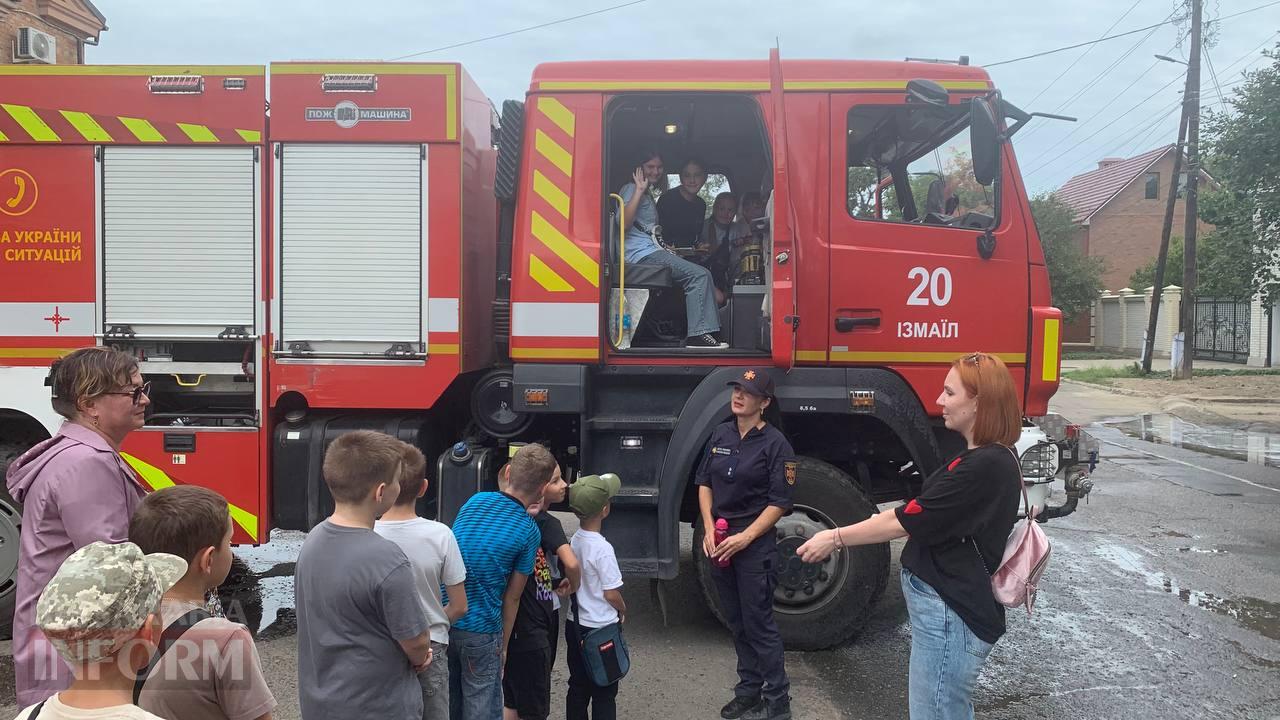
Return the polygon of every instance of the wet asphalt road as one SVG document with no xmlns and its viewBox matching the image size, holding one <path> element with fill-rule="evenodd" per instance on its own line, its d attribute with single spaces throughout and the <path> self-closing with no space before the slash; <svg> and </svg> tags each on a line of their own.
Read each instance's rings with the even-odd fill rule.
<svg viewBox="0 0 1280 720">
<path fill-rule="evenodd" d="M 1280 719 L 1280 470 L 1265 465 L 1266 453 L 1253 455 L 1253 462 L 1149 442 L 1124 434 L 1122 427 L 1141 437 L 1143 424 L 1092 426 L 1105 458 L 1094 474 L 1096 486 L 1089 505 L 1046 526 L 1055 549 L 1033 618 L 1011 610 L 1008 633 L 997 646 L 980 680 L 974 700 L 981 718 L 1057 718 Z M 665 627 L 646 580 L 629 578 L 624 591 L 631 609 L 627 629 L 634 665 L 619 694 L 620 718 L 715 718 L 734 681 L 732 644 L 701 603 L 691 567 L 667 590 L 669 612 Z M 904 718 L 909 627 L 897 576 L 896 547 L 890 584 L 866 630 L 850 644 L 827 652 L 787 653 L 796 718 Z M 273 576 L 259 582 L 263 598 L 260 651 L 270 684 L 280 703 L 275 718 L 297 719 L 295 642 L 289 615 L 292 603 L 291 564 L 302 536 L 284 533 L 270 545 L 242 552 L 255 571 Z M 1123 419 L 1123 400 L 1078 387 L 1064 386 L 1054 404 L 1062 414 L 1091 422 Z M 14 715 L 10 668 L 0 669 L 0 718 Z M 552 718 L 563 716 L 564 669 L 561 659 L 556 671 Z"/>
</svg>

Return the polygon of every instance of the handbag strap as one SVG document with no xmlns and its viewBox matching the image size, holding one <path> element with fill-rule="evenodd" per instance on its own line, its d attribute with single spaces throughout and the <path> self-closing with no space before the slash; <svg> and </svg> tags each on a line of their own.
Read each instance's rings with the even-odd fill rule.
<svg viewBox="0 0 1280 720">
<path fill-rule="evenodd" d="M 1020 460 L 1012 447 L 1002 445 L 1013 456 L 1018 472 L 1019 487 L 1024 501 L 1024 514 L 1029 523 L 1035 520 L 1032 515 L 1032 507 L 1029 502 L 1029 497 L 1026 488 L 1025 476 L 1023 474 Z M 979 558 L 986 573 L 991 576 L 992 572 L 988 567 L 973 535 L 967 537 Z"/>
<path fill-rule="evenodd" d="M 189 630 L 201 621 L 213 617 L 210 613 L 202 608 L 196 608 L 179 617 L 163 631 L 156 651 L 152 656 L 147 666 L 137 674 L 133 691 L 133 704 L 138 705 L 143 688 L 149 676 L 169 649 Z"/>
<path fill-rule="evenodd" d="M 580 647 L 584 644 L 580 621 L 580 610 L 578 601 L 575 592 L 570 595 L 572 615 L 572 620 Z"/>
</svg>

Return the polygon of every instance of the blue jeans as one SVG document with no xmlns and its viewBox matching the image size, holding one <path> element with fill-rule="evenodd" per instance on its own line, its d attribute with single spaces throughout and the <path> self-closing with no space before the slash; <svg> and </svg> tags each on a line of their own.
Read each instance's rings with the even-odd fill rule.
<svg viewBox="0 0 1280 720">
<path fill-rule="evenodd" d="M 502 716 L 503 697 L 501 680 L 502 650 L 502 633 L 475 633 L 455 628 L 450 630 L 450 641 L 448 647 L 449 717 L 453 720 L 499 720 Z"/>
<path fill-rule="evenodd" d="M 912 631 L 912 643 L 909 668 L 909 711 L 911 720 L 973 720 L 972 694 L 975 682 L 993 646 L 973 634 L 963 620 L 943 601 L 932 587 L 903 567 L 900 581 L 909 612 Z"/>
<path fill-rule="evenodd" d="M 683 259 L 671 252 L 661 249 L 639 259 L 638 263 L 664 265 L 671 268 L 673 280 L 680 285 L 684 292 L 687 324 L 686 336 L 691 337 L 718 332 L 720 328 L 719 317 L 714 293 L 714 284 L 710 271 L 706 268 Z"/>
</svg>

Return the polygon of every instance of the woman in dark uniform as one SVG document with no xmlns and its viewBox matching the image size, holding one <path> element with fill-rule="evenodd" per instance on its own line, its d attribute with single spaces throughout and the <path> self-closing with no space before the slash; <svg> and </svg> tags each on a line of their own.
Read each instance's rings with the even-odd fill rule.
<svg viewBox="0 0 1280 720">
<path fill-rule="evenodd" d="M 774 401 L 774 384 L 766 369 L 744 369 L 729 385 L 733 386 L 731 405 L 734 418 L 714 429 L 697 474 L 701 521 L 706 532 L 702 551 L 711 559 L 712 573 L 735 644 L 739 680 L 732 699 L 720 712 L 728 720 L 790 720 L 789 683 L 784 666 L 782 639 L 773 616 L 773 599 L 779 562 L 774 525 L 791 508 L 796 466 L 793 449 L 781 432 L 764 420 L 763 413 Z M 727 520 L 730 536 L 717 546 L 713 529 L 717 519 Z M 728 567 L 718 567 L 715 560 L 728 561 Z"/>
<path fill-rule="evenodd" d="M 819 562 L 841 547 L 878 543 L 908 535 L 901 557 L 901 583 L 912 626 L 908 701 L 911 720 L 971 720 L 974 716 L 971 699 L 974 684 L 995 642 L 1005 633 L 1005 608 L 993 599 L 990 575 L 1001 563 L 1007 539 L 1016 520 L 1022 481 L 1017 459 L 1010 450 L 1021 434 L 1021 415 L 1013 379 L 999 357 L 977 352 L 954 360 L 938 400 L 946 427 L 965 437 L 967 449 L 944 465 L 923 482 L 921 494 L 906 504 L 880 513 L 854 525 L 819 532 L 797 550 L 804 562 Z"/>
</svg>

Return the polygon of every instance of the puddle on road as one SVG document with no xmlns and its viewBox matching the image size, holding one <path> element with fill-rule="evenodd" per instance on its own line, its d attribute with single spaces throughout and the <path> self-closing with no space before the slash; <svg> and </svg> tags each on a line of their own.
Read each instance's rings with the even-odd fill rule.
<svg viewBox="0 0 1280 720">
<path fill-rule="evenodd" d="M 221 599 L 230 619 L 243 623 L 262 640 L 292 634 L 296 628 L 293 575 L 297 556 L 305 537 L 305 533 L 289 531 L 275 531 L 267 544 L 256 547 L 248 546 L 234 548 L 238 567 L 233 568 L 233 574 L 220 589 Z"/>
<path fill-rule="evenodd" d="M 1280 434 L 1197 425 L 1167 414 L 1146 414 L 1136 418 L 1105 422 L 1129 436 L 1150 442 L 1184 448 L 1200 452 L 1280 469 Z"/>
<path fill-rule="evenodd" d="M 1183 587 L 1170 575 L 1149 569 L 1139 554 L 1126 548 L 1114 545 L 1103 545 L 1094 549 L 1094 553 L 1125 571 L 1140 576 L 1149 587 L 1175 596 L 1188 606 L 1200 608 L 1233 619 L 1242 626 L 1270 639 L 1280 641 L 1280 603 L 1248 597 L 1234 598 L 1221 597 L 1211 593 Z"/>
</svg>

